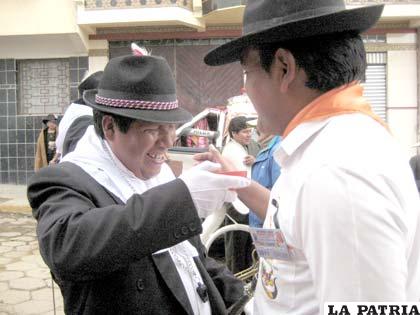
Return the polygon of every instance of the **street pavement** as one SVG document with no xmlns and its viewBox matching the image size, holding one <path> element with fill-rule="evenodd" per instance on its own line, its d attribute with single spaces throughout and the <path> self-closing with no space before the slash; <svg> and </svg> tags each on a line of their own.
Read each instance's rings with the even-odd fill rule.
<svg viewBox="0 0 420 315">
<path fill-rule="evenodd" d="M 0 315 L 22 315 L 31 314 L 38 315 L 51 314 L 64 315 L 61 293 L 56 284 L 54 284 L 54 302 L 51 277 L 47 267 L 40 256 L 36 235 L 36 222 L 32 216 L 27 203 L 25 193 L 25 186 L 0 185 Z"/>
</svg>

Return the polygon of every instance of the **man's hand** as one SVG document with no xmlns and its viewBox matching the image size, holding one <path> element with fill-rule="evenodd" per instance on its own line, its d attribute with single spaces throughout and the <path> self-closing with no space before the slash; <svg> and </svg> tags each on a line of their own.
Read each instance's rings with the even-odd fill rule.
<svg viewBox="0 0 420 315">
<path fill-rule="evenodd" d="M 249 208 L 254 210 L 260 218 L 264 220 L 269 202 L 270 191 L 263 186 L 255 182 L 251 182 L 250 186 L 246 185 L 244 189 L 237 189 L 240 198 L 243 203 Z M 210 161 L 220 164 L 222 171 L 237 171 L 234 165 L 231 161 L 224 157 L 222 157 L 220 153 L 214 146 L 210 145 L 209 148 L 209 152 L 201 153 L 194 156 L 194 158 L 197 162 Z M 237 177 L 235 176 L 229 176 L 232 177 Z"/>
<path fill-rule="evenodd" d="M 57 152 L 54 156 L 52 160 L 49 163 L 49 165 L 58 164 L 60 160 L 61 154 Z"/>
<path fill-rule="evenodd" d="M 197 154 L 193 156 L 193 159 L 199 163 L 206 161 L 209 161 L 220 164 L 220 170 L 223 171 L 238 171 L 238 170 L 235 166 L 235 165 L 230 159 L 226 157 L 222 157 L 221 153 L 211 144 L 209 147 L 209 151 L 207 152 Z"/>
<path fill-rule="evenodd" d="M 249 179 L 242 177 L 217 174 L 212 172 L 220 170 L 221 168 L 220 164 L 208 161 L 204 161 L 203 163 L 199 164 L 180 175 L 179 179 L 183 180 L 190 192 L 193 201 L 197 209 L 198 215 L 201 217 L 206 217 L 216 210 L 222 207 L 223 203 L 228 202 L 233 202 L 237 197 L 236 189 L 243 188 L 249 186 L 251 182 Z"/>
<path fill-rule="evenodd" d="M 243 163 L 248 166 L 249 166 L 253 165 L 255 161 L 255 157 L 251 155 L 247 155 L 244 159 Z"/>
</svg>

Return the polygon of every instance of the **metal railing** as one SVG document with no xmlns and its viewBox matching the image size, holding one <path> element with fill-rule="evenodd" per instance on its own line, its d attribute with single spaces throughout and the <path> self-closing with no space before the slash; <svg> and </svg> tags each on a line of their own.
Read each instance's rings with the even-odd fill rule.
<svg viewBox="0 0 420 315">
<path fill-rule="evenodd" d="M 84 5 L 85 9 L 90 10 L 115 9 L 131 9 L 136 8 L 159 7 L 181 7 L 193 11 L 193 4 L 194 0 L 84 0 Z M 217 10 L 240 6 L 246 4 L 248 0 L 202 0 L 202 14 L 205 15 Z M 366 5 L 379 4 L 381 3 L 389 5 L 398 4 L 398 5 L 405 4 L 420 4 L 420 0 L 349 0 L 345 0 L 346 5 Z"/>
<path fill-rule="evenodd" d="M 228 8 L 246 4 L 247 0 L 202 0 L 202 9 L 204 15 L 216 10 Z M 420 0 L 362 0 L 345 0 L 346 5 L 365 5 L 382 4 L 380 3 L 387 4 L 420 4 Z"/>
<path fill-rule="evenodd" d="M 186 9 L 193 10 L 193 0 L 85 0 L 84 5 L 85 9 L 90 10 L 115 9 L 132 9 L 136 8 L 157 7 L 181 7 Z"/>
</svg>

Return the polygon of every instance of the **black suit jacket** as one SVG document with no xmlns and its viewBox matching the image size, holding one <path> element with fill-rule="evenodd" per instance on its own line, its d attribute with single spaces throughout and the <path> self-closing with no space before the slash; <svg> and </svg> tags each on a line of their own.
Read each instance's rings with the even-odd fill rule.
<svg viewBox="0 0 420 315">
<path fill-rule="evenodd" d="M 415 179 L 418 191 L 420 192 L 420 155 L 416 155 L 412 157 L 409 162 L 413 172 Z"/>
<path fill-rule="evenodd" d="M 213 314 L 226 314 L 226 308 L 238 299 L 243 291 L 242 283 L 238 280 L 222 265 L 208 257 L 198 235 L 202 232 L 201 222 L 197 214 L 187 188 L 179 179 L 151 189 L 141 195 L 135 194 L 125 204 L 99 184 L 79 167 L 69 162 L 44 168 L 31 178 L 28 187 L 28 196 L 34 215 L 38 222 L 37 231 L 41 255 L 49 267 L 63 294 L 66 314 L 193 314 L 187 295 L 175 266 L 168 252 L 152 255 L 156 251 L 172 246 L 184 240 L 189 240 L 198 250 L 199 256 L 195 261 L 208 290 Z"/>
<path fill-rule="evenodd" d="M 89 115 L 85 115 L 79 117 L 72 122 L 67 131 L 63 141 L 62 158 L 68 153 L 73 152 L 78 142 L 84 134 L 89 126 L 93 124 L 93 117 Z"/>
</svg>

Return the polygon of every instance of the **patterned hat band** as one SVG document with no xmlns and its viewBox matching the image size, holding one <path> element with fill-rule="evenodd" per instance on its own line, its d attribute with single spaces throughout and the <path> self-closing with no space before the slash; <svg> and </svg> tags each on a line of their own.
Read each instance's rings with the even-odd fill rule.
<svg viewBox="0 0 420 315">
<path fill-rule="evenodd" d="M 109 98 L 96 95 L 95 98 L 96 103 L 109 106 L 121 108 L 139 109 L 150 110 L 172 110 L 178 108 L 178 101 L 168 102 L 143 101 L 139 100 L 119 99 Z"/>
</svg>

